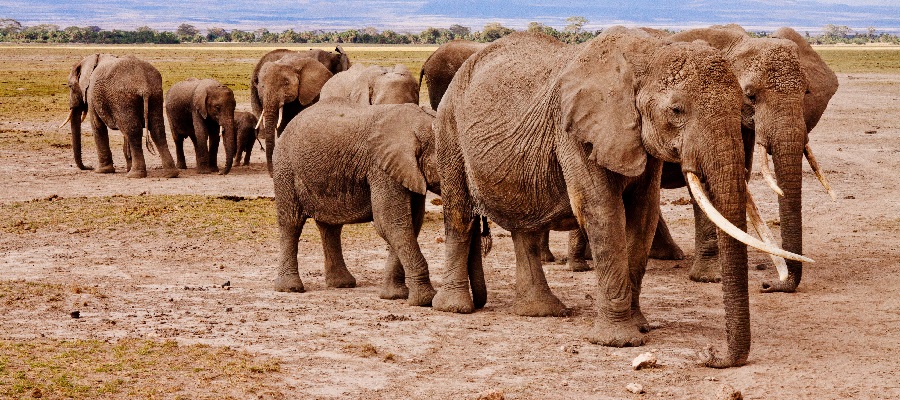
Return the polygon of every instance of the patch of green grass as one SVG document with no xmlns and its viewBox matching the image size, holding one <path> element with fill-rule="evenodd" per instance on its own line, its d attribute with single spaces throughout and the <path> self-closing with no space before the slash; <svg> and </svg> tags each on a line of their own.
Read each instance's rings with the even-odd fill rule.
<svg viewBox="0 0 900 400">
<path fill-rule="evenodd" d="M 173 341 L 162 342 L 138 339 L 125 339 L 112 342 L 97 340 L 42 340 L 31 341 L 0 341 L 0 396 L 7 398 L 33 397 L 54 398 L 99 398 L 109 396 L 134 398 L 187 396 L 191 398 L 243 398 L 277 394 L 281 369 L 279 360 L 225 347 L 214 347 L 203 345 L 180 345 Z"/>
<path fill-rule="evenodd" d="M 7 150 L 28 151 L 33 151 L 42 150 L 50 148 L 63 149 L 72 149 L 69 130 L 49 131 L 34 130 L 4 129 L 0 128 L 0 147 Z M 94 144 L 90 130 L 85 130 L 82 136 L 82 150 L 92 148 Z"/>
<path fill-rule="evenodd" d="M 845 47 L 837 47 L 833 48 L 825 47 L 817 47 L 816 50 L 827 64 L 837 73 L 900 73 L 900 48 L 895 47 L 887 48 L 863 49 L 848 49 Z"/>
</svg>

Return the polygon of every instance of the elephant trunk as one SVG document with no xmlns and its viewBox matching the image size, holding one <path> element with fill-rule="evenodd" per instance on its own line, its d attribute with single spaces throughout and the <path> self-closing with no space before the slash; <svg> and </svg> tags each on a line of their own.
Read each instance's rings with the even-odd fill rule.
<svg viewBox="0 0 900 400">
<path fill-rule="evenodd" d="M 276 100 L 271 100 L 267 98 L 263 103 L 263 111 L 260 117 L 260 135 L 265 140 L 267 167 L 271 176 L 272 170 L 272 159 L 277 131 L 278 126 L 283 113 L 283 102 Z"/>
<path fill-rule="evenodd" d="M 779 198 L 779 210 L 782 245 L 784 249 L 798 254 L 802 254 L 802 165 L 805 143 L 801 141 L 793 141 L 789 142 L 779 142 L 773 145 L 773 152 L 774 169 L 777 180 L 785 195 Z M 792 260 L 787 260 L 788 276 L 780 291 L 794 292 L 799 284 L 802 276 L 802 263 Z"/>
<path fill-rule="evenodd" d="M 83 116 L 86 109 L 78 107 L 70 109 L 70 115 L 68 120 L 70 124 L 72 147 L 76 166 L 81 170 L 90 170 L 94 168 L 92 166 L 88 166 L 83 163 L 82 156 L 81 128 Z"/>
<path fill-rule="evenodd" d="M 224 119 L 226 120 L 220 121 L 221 135 L 225 151 L 225 165 L 224 170 L 220 173 L 223 175 L 228 174 L 232 168 L 237 150 L 237 137 L 234 119 Z"/>
</svg>

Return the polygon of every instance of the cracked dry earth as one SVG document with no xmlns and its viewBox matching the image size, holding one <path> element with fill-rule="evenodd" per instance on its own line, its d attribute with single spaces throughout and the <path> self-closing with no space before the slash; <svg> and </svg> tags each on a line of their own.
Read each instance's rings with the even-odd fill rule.
<svg viewBox="0 0 900 400">
<path fill-rule="evenodd" d="M 513 315 L 514 255 L 510 238 L 502 229 L 494 229 L 494 250 L 484 261 L 489 292 L 487 307 L 470 315 L 449 314 L 376 298 L 386 248 L 369 224 L 345 230 L 344 252 L 349 267 L 359 281 L 356 289 L 325 288 L 317 231 L 308 224 L 300 245 L 301 272 L 307 293 L 277 293 L 271 290 L 278 250 L 276 240 L 255 240 L 256 234 L 277 238 L 274 220 L 260 222 L 251 230 L 224 241 L 160 229 L 71 229 L 48 226 L 26 232 L 0 232 L 0 268 L 2 279 L 86 287 L 104 296 L 71 292 L 60 304 L 27 298 L 0 304 L 0 339 L 25 341 L 40 338 L 143 338 L 232 347 L 280 359 L 281 373 L 260 376 L 290 398 L 505 398 L 509 399 L 634 398 L 713 398 L 728 385 L 750 399 L 879 399 L 900 398 L 900 188 L 900 75 L 840 74 L 840 88 L 810 140 L 839 197 L 832 202 L 807 167 L 804 177 L 805 251 L 816 263 L 807 266 L 797 294 L 759 294 L 759 283 L 777 276 L 766 255 L 750 250 L 751 307 L 753 344 L 747 366 L 718 371 L 699 366 L 696 352 L 709 345 L 724 349 L 724 319 L 719 284 L 697 284 L 686 279 L 690 261 L 651 261 L 644 282 L 642 305 L 654 328 L 641 348 L 608 348 L 589 344 L 584 337 L 592 325 L 595 278 L 592 272 L 574 273 L 554 262 L 544 267 L 552 289 L 575 314 L 566 318 L 527 318 Z M 102 175 L 75 170 L 69 149 L 49 147 L 38 151 L 0 150 L 0 200 L 6 206 L 32 199 L 176 194 L 253 197 L 274 195 L 261 152 L 256 150 L 251 167 L 236 167 L 230 175 L 198 175 L 189 170 L 176 179 L 160 179 L 159 157 L 149 156 L 150 178 L 130 181 L 121 173 Z M 675 238 L 688 255 L 693 252 L 693 225 L 685 189 L 663 191 L 664 211 Z M 429 217 L 420 239 L 436 285 L 442 275 L 443 252 L 440 208 L 429 204 Z M 777 232 L 777 202 L 757 173 L 750 184 L 762 212 Z M 0 127 L 65 135 L 51 121 L 7 121 Z M 658 368 L 631 370 L 631 359 L 652 349 L 660 360 Z M 557 256 L 565 253 L 566 233 L 553 232 L 551 245 Z M 640 383 L 645 394 L 631 394 L 625 386 Z M 94 163 L 97 156 L 88 148 L 84 159 Z M 81 318 L 69 317 L 77 309 Z"/>
</svg>

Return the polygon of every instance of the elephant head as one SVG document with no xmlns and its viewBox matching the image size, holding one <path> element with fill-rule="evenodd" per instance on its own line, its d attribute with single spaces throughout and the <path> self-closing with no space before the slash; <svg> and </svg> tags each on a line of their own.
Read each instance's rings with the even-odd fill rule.
<svg viewBox="0 0 900 400">
<path fill-rule="evenodd" d="M 805 153 L 809 158 L 808 134 L 818 121 L 838 86 L 836 76 L 802 37 L 790 28 L 782 28 L 769 38 L 751 38 L 740 26 L 730 25 L 682 32 L 672 36 L 673 40 L 689 41 L 700 39 L 721 50 L 738 79 L 742 88 L 744 100 L 742 124 L 745 132 L 748 170 L 754 142 L 762 148 L 763 158 L 760 168 L 769 183 L 779 194 L 779 206 L 783 248 L 798 254 L 802 252 L 802 160 Z M 799 283 L 802 275 L 802 264 L 796 261 L 787 261 L 787 269 L 781 272 L 781 281 L 764 284 L 764 291 L 794 291 Z M 773 157 L 776 180 L 769 177 L 767 154 Z M 815 172 L 824 180 L 819 170 Z"/>
<path fill-rule="evenodd" d="M 434 158 L 434 136 L 432 124 L 436 115 L 413 103 L 388 107 L 383 107 L 377 112 L 367 141 L 376 164 L 398 182 L 411 191 L 424 195 L 427 190 L 440 194 L 440 178 Z"/>
<path fill-rule="evenodd" d="M 348 56 L 341 46 L 336 46 L 335 51 L 331 52 L 317 49 L 308 50 L 305 54 L 309 57 L 314 58 L 324 65 L 334 74 L 347 70 L 352 66 Z"/>
<path fill-rule="evenodd" d="M 236 106 L 234 95 L 231 89 L 215 80 L 204 80 L 203 84 L 198 85 L 195 89 L 191 106 L 194 112 L 205 120 L 213 120 L 217 122 L 220 128 L 226 155 L 226 165 L 221 174 L 228 174 L 232 167 L 237 145 L 237 141 L 234 111 Z"/>
<path fill-rule="evenodd" d="M 371 66 L 362 70 L 356 80 L 350 83 L 349 97 L 351 101 L 360 104 L 400 104 L 407 103 L 418 104 L 419 98 L 419 91 L 418 84 L 404 65 L 398 64 L 392 69 L 379 66 Z"/>
<path fill-rule="evenodd" d="M 95 53 L 87 56 L 73 66 L 66 82 L 70 92 L 69 106 L 70 110 L 67 119 L 60 127 L 64 126 L 66 123 L 70 123 L 72 145 L 75 161 L 78 168 L 84 170 L 94 169 L 90 166 L 83 165 L 81 150 L 81 124 L 89 108 L 87 97 L 88 89 L 90 85 L 93 72 L 101 63 L 117 58 L 110 54 Z"/>
<path fill-rule="evenodd" d="M 323 86 L 332 74 L 324 65 L 314 59 L 298 55 L 288 55 L 277 61 L 264 64 L 260 69 L 258 89 L 262 105 L 262 110 L 257 127 L 261 127 L 260 133 L 266 142 L 267 163 L 271 172 L 271 159 L 277 129 L 279 133 L 290 119 L 305 107 L 311 105 L 316 101 Z"/>
</svg>

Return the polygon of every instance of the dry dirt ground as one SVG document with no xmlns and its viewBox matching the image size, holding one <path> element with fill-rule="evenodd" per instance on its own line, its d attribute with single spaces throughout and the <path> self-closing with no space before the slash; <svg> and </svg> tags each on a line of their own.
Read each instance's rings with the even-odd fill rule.
<svg viewBox="0 0 900 400">
<path fill-rule="evenodd" d="M 552 290 L 576 312 L 569 318 L 528 318 L 512 315 L 514 258 L 508 233 L 495 229 L 494 250 L 485 260 L 489 295 L 487 306 L 471 315 L 449 314 L 377 298 L 385 247 L 368 225 L 345 241 L 345 259 L 358 281 L 357 289 L 325 288 L 322 272 L 322 251 L 309 224 L 300 246 L 301 270 L 307 293 L 277 293 L 272 290 L 277 244 L 242 240 L 223 242 L 160 232 L 45 229 L 21 233 L 0 233 L 0 268 L 2 279 L 93 287 L 105 297 L 68 296 L 64 308 L 29 300 L 0 304 L 0 339 L 17 340 L 91 338 L 100 339 L 143 338 L 234 347 L 281 360 L 280 374 L 262 375 L 290 398 L 492 398 L 525 399 L 713 398 L 729 385 L 749 399 L 878 399 L 900 398 L 900 138 L 900 75 L 840 74 L 840 88 L 810 140 L 839 197 L 832 202 L 807 168 L 804 178 L 805 252 L 817 262 L 807 266 L 797 294 L 759 294 L 759 283 L 775 276 L 774 268 L 750 268 L 753 343 L 748 365 L 719 371 L 698 366 L 696 352 L 709 345 L 724 349 L 724 324 L 720 285 L 693 283 L 686 278 L 690 261 L 651 261 L 644 282 L 642 306 L 655 329 L 646 336 L 646 345 L 639 348 L 609 348 L 588 344 L 584 334 L 592 327 L 595 280 L 592 272 L 572 273 L 561 264 L 545 265 Z M 39 151 L 0 150 L 0 201 L 6 204 L 56 195 L 62 197 L 156 194 L 272 196 L 272 184 L 264 169 L 262 152 L 256 150 L 252 167 L 237 167 L 230 176 L 198 175 L 186 170 L 178 179 L 160 179 L 159 157 L 148 156 L 151 178 L 131 181 L 122 174 L 102 175 L 75 170 L 69 149 L 52 148 Z M 693 250 L 693 226 L 684 190 L 664 191 L 664 210 L 676 239 L 689 255 Z M 420 238 L 436 284 L 440 284 L 444 256 L 441 223 L 432 217 Z M 776 198 L 756 173 L 750 186 L 769 221 L 777 218 Z M 53 131 L 57 122 L 24 123 L 6 115 L 0 128 Z M 635 371 L 629 366 L 633 358 L 647 350 L 657 353 L 659 368 Z M 551 244 L 556 255 L 564 254 L 565 233 L 554 232 Z M 750 251 L 750 266 L 769 262 L 766 254 Z M 645 394 L 632 394 L 625 389 L 629 383 L 642 384 Z M 82 318 L 72 319 L 68 311 L 78 309 Z M 193 397 L 202 397 L 205 387 L 197 386 Z M 275 226 L 261 223 L 260 230 L 276 230 Z M 84 159 L 96 164 L 92 149 Z M 121 169 L 121 151 L 113 151 Z M 229 291 L 220 285 L 230 280 Z"/>
</svg>

